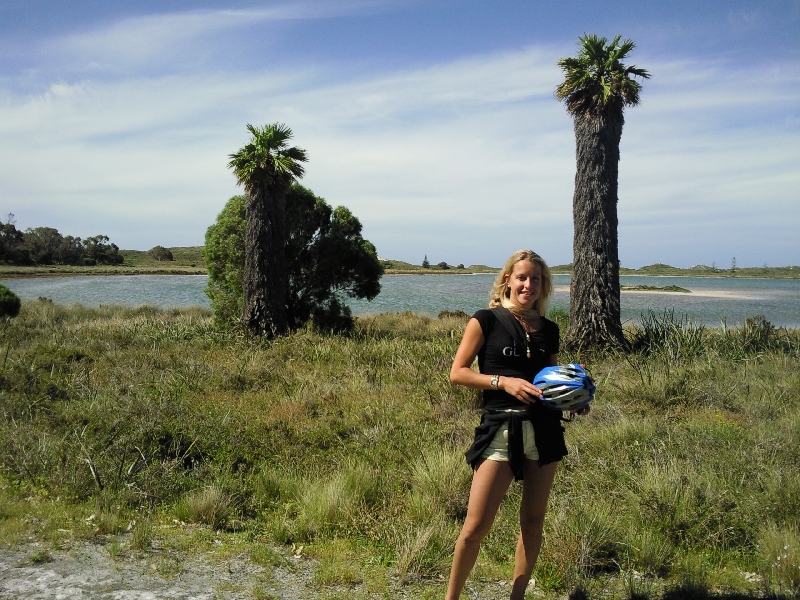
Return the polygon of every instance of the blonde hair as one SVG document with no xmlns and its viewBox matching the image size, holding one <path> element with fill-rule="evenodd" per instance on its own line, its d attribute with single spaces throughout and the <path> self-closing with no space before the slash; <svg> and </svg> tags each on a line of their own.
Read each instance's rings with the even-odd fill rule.
<svg viewBox="0 0 800 600">
<path fill-rule="evenodd" d="M 510 256 L 496 278 L 490 293 L 489 308 L 495 308 L 503 305 L 502 299 L 510 296 L 507 280 L 510 276 L 514 267 L 518 262 L 527 261 L 540 266 L 542 279 L 541 286 L 541 291 L 533 307 L 540 315 L 545 316 L 550 295 L 552 291 L 552 277 L 549 268 L 543 259 L 536 253 L 530 250 L 519 250 Z"/>
</svg>

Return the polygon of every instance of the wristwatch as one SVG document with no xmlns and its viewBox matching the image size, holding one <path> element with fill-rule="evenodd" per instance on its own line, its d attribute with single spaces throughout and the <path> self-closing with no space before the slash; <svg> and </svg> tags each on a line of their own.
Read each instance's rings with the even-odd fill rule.
<svg viewBox="0 0 800 600">
<path fill-rule="evenodd" d="M 491 380 L 491 389 L 493 390 L 497 390 L 498 388 L 499 380 L 500 376 L 498 375 L 492 375 Z"/>
</svg>

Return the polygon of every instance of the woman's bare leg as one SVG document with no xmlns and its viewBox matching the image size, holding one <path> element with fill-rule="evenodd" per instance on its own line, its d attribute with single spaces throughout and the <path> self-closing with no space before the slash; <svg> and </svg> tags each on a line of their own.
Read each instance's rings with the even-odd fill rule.
<svg viewBox="0 0 800 600">
<path fill-rule="evenodd" d="M 455 546 L 454 558 L 445 600 L 454 600 L 458 599 L 468 576 L 477 558 L 481 542 L 490 529 L 502 500 L 513 478 L 513 474 L 507 462 L 484 460 L 474 472 L 465 522 Z"/>
<path fill-rule="evenodd" d="M 520 510 L 520 535 L 518 539 L 515 555 L 514 579 L 510 600 L 522 600 L 537 560 L 541 545 L 544 519 L 550 492 L 559 462 L 551 463 L 542 467 L 538 467 L 538 462 L 526 459 L 525 465 L 522 500 Z"/>
</svg>

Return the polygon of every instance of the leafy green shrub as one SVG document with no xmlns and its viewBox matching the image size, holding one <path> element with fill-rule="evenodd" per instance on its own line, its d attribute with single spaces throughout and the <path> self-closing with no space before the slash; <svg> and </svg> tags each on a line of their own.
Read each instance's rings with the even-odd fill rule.
<svg viewBox="0 0 800 600">
<path fill-rule="evenodd" d="M 0 284 L 0 317 L 14 318 L 19 314 L 21 307 L 21 301 L 17 295 L 4 285 Z"/>
<path fill-rule="evenodd" d="M 286 195 L 286 239 L 284 245 L 287 279 L 287 318 L 291 329 L 298 329 L 311 320 L 317 329 L 338 332 L 351 329 L 353 324 L 351 312 L 345 301 L 347 297 L 372 300 L 379 292 L 383 267 L 372 244 L 361 236 L 362 223 L 346 208 L 341 206 L 334 209 L 307 189 L 295 183 Z M 209 275 L 208 294 L 218 323 L 229 326 L 237 323 L 241 313 L 243 279 L 245 259 L 245 196 L 234 196 L 228 202 L 215 223 L 207 230 L 204 256 Z"/>
<path fill-rule="evenodd" d="M 174 259 L 172 252 L 169 249 L 162 246 L 155 246 L 148 251 L 148 255 L 157 261 L 173 261 Z"/>
<path fill-rule="evenodd" d="M 209 297 L 216 321 L 223 326 L 237 323 L 241 315 L 242 303 L 242 285 L 245 256 L 244 252 L 245 226 L 245 196 L 238 195 L 231 198 L 217 217 L 216 222 L 207 229 L 203 251 L 203 255 L 209 278 L 206 293 Z"/>
<path fill-rule="evenodd" d="M 740 330 L 743 338 L 742 343 L 745 349 L 751 352 L 766 351 L 770 349 L 776 333 L 776 329 L 762 314 L 745 319 L 744 325 Z"/>
</svg>

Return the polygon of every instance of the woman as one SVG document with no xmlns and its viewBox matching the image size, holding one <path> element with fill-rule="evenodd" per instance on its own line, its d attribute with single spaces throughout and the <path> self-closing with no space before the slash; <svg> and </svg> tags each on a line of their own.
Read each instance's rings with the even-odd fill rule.
<svg viewBox="0 0 800 600">
<path fill-rule="evenodd" d="M 483 411 L 480 425 L 475 432 L 475 441 L 465 456 L 474 470 L 466 519 L 456 544 L 446 599 L 457 600 L 477 557 L 481 542 L 490 529 L 500 504 L 512 480 L 524 480 L 520 513 L 520 533 L 516 548 L 511 600 L 522 600 L 540 550 L 545 512 L 551 487 L 558 463 L 567 453 L 560 413 L 545 407 L 537 401 L 542 392 L 530 382 L 543 367 L 556 365 L 559 346 L 558 326 L 544 317 L 552 285 L 549 269 L 541 257 L 530 250 L 521 250 L 511 256 L 494 282 L 488 310 L 479 310 L 469 321 L 451 369 L 450 378 L 453 383 L 483 390 Z M 480 373 L 470 368 L 477 355 Z"/>
</svg>

